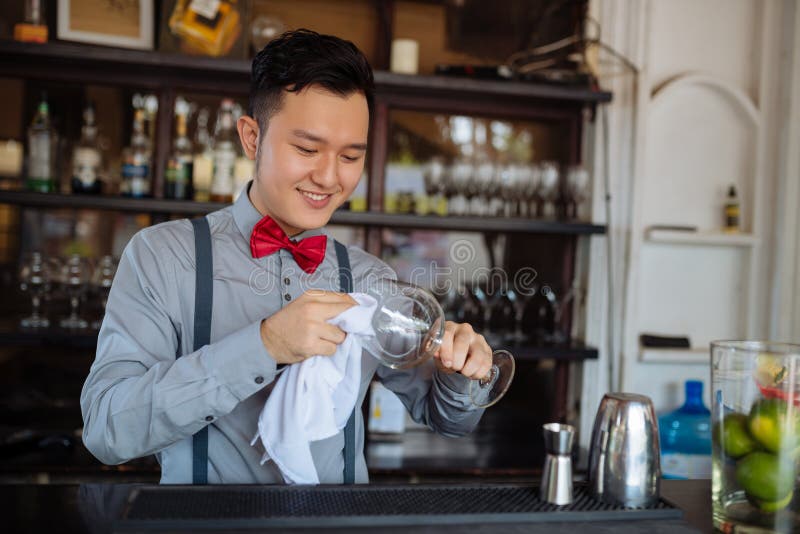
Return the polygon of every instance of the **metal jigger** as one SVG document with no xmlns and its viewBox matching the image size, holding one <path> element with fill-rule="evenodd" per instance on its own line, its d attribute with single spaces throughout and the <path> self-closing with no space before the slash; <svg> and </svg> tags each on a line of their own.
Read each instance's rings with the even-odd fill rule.
<svg viewBox="0 0 800 534">
<path fill-rule="evenodd" d="M 572 503 L 573 499 L 572 470 L 571 454 L 575 429 L 570 425 L 555 423 L 543 424 L 543 428 L 546 456 L 544 467 L 542 483 L 540 489 L 540 498 L 544 501 L 557 505 L 566 505 Z"/>
</svg>

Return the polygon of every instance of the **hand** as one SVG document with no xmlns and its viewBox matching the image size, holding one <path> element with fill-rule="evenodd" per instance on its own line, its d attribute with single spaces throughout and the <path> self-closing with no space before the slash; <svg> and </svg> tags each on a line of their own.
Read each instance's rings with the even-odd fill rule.
<svg viewBox="0 0 800 534">
<path fill-rule="evenodd" d="M 447 373 L 459 372 L 466 377 L 473 379 L 482 379 L 489 373 L 492 365 L 492 351 L 483 336 L 475 332 L 470 324 L 447 321 L 441 346 L 439 350 L 434 356 L 435 363 L 440 371 Z"/>
<path fill-rule="evenodd" d="M 261 335 L 262 341 L 272 357 L 277 363 L 284 364 L 298 363 L 312 356 L 319 355 L 331 356 L 346 337 L 345 331 L 326 322 L 357 303 L 348 294 L 319 290 L 309 290 L 285 307 L 261 322 Z"/>
</svg>

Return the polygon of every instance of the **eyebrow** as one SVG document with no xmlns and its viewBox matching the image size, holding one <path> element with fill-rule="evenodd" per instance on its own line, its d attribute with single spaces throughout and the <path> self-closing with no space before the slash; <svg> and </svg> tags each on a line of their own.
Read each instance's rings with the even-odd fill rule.
<svg viewBox="0 0 800 534">
<path fill-rule="evenodd" d="M 296 137 L 302 138 L 313 142 L 317 142 L 323 144 L 328 144 L 327 140 L 312 133 L 302 129 L 292 130 L 292 134 Z M 351 149 L 365 151 L 367 150 L 367 143 L 353 143 L 344 147 Z"/>
</svg>

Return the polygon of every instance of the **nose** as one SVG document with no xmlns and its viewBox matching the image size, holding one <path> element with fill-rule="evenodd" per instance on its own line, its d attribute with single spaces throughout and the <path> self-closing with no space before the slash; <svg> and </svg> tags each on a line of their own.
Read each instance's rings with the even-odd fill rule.
<svg viewBox="0 0 800 534">
<path fill-rule="evenodd" d="M 312 175 L 312 181 L 326 191 L 330 191 L 335 188 L 338 183 L 338 177 L 337 158 L 326 155 L 325 157 L 319 158 L 317 167 L 315 169 Z"/>
</svg>

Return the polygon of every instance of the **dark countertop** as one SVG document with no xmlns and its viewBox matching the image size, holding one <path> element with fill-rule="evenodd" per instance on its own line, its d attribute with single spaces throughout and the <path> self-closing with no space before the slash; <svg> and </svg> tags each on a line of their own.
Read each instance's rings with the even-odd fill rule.
<svg viewBox="0 0 800 534">
<path fill-rule="evenodd" d="M 61 533 L 105 533 L 113 531 L 112 522 L 119 518 L 131 490 L 142 485 L 124 484 L 85 484 L 79 485 L 0 485 L 0 504 L 3 516 L 4 532 L 14 533 L 19 532 L 42 533 L 55 531 Z M 460 532 L 474 534 L 493 532 L 514 533 L 528 532 L 537 533 L 571 533 L 576 532 L 665 534 L 699 532 L 714 532 L 711 521 L 710 480 L 684 481 L 669 481 L 662 482 L 662 495 L 684 511 L 684 520 L 653 520 L 552 523 L 512 523 L 494 524 L 477 522 L 473 524 L 416 526 L 412 528 L 420 534 L 447 532 Z M 325 528 L 326 532 L 376 531 L 407 534 L 409 527 L 365 527 Z M 292 532 L 309 532 L 316 529 L 301 528 Z M 476 478 L 471 484 L 484 482 Z"/>
</svg>

